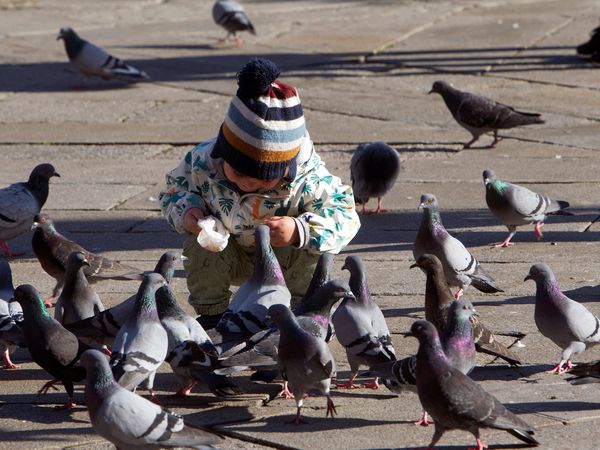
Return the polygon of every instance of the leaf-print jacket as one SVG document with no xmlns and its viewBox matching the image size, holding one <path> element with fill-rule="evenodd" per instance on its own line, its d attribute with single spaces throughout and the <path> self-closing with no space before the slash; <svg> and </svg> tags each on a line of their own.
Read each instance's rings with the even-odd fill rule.
<svg viewBox="0 0 600 450">
<path fill-rule="evenodd" d="M 314 253 L 332 252 L 337 253 L 343 249 L 357 233 L 360 225 L 351 188 L 329 172 L 315 151 L 312 142 L 307 134 L 297 158 L 298 165 L 296 178 L 292 181 L 284 180 L 275 188 L 253 193 L 241 193 L 223 174 L 223 159 L 213 159 L 210 155 L 216 138 L 198 144 L 186 154 L 181 163 L 166 175 L 166 190 L 159 194 L 161 208 L 168 222 L 181 235 L 186 232 L 183 226 L 183 216 L 189 208 L 198 207 L 207 215 L 213 215 L 219 219 L 242 247 L 254 246 L 254 228 L 267 218 L 275 216 L 289 216 L 295 219 L 300 237 L 299 248 L 305 248 Z"/>
</svg>

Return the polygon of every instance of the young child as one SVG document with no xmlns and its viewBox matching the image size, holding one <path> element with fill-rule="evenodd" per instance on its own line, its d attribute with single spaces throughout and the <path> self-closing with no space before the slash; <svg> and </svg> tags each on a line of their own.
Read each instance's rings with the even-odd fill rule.
<svg viewBox="0 0 600 450">
<path fill-rule="evenodd" d="M 183 254 L 188 258 L 184 263 L 190 295 L 188 301 L 200 316 L 199 321 L 206 329 L 215 326 L 223 312 L 227 309 L 231 295 L 230 285 L 239 285 L 253 274 L 254 229 L 262 223 L 270 227 L 270 239 L 292 296 L 292 304 L 300 299 L 307 288 L 319 255 L 325 252 L 338 253 L 356 234 L 360 226 L 351 188 L 341 183 L 340 179 L 330 174 L 316 153 L 305 126 L 302 108 L 296 89 L 276 79 L 280 72 L 273 62 L 263 59 L 253 59 L 238 72 L 238 90 L 230 105 L 217 137 L 199 144 L 186 154 L 182 162 L 166 176 L 167 189 L 159 195 L 161 208 L 169 224 L 180 234 L 189 233 L 185 241 Z M 209 215 L 216 216 L 230 233 L 227 247 L 221 252 L 214 253 L 201 247 L 196 240 L 199 231 L 198 220 Z"/>
</svg>

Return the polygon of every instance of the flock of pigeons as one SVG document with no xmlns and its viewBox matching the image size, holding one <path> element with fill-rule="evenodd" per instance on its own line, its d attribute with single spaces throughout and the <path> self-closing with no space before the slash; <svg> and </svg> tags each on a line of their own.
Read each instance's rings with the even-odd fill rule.
<svg viewBox="0 0 600 450">
<path fill-rule="evenodd" d="M 345 349 L 351 372 L 349 380 L 337 383 L 337 389 L 360 387 L 355 383 L 360 367 L 367 367 L 374 380 L 362 386 L 377 389 L 381 383 L 394 393 L 416 392 L 424 409 L 419 425 L 435 424 L 430 450 L 447 430 L 462 429 L 475 435 L 478 450 L 485 448 L 480 436 L 480 428 L 503 429 L 529 445 L 538 445 L 533 428 L 502 405 L 468 376 L 476 365 L 476 351 L 496 356 L 513 366 L 523 364 L 518 355 L 501 343 L 483 323 L 470 302 L 459 297 L 471 285 L 485 294 L 503 291 L 464 245 L 444 228 L 436 196 L 425 193 L 421 198 L 422 220 L 413 246 L 415 265 L 427 275 L 424 305 L 425 320 L 416 320 L 408 333 L 419 340 L 418 354 L 398 360 L 384 316 L 370 294 L 365 269 L 359 256 L 347 256 L 342 267 L 350 273 L 349 280 L 331 279 L 334 256 L 322 254 L 304 298 L 291 310 L 291 297 L 269 240 L 269 229 L 262 225 L 256 229 L 255 274 L 241 285 L 215 329 L 206 330 L 180 307 L 170 286 L 177 262 L 184 258 L 177 252 L 165 252 L 150 273 L 90 252 L 59 233 L 49 216 L 41 212 L 49 193 L 49 179 L 60 176 L 50 163 L 35 166 L 28 180 L 0 189 L 0 248 L 8 258 L 16 256 L 5 243 L 35 227 L 31 245 L 43 269 L 57 281 L 51 296 L 44 300 L 32 285 L 13 286 L 11 267 L 7 260 L 0 260 L 0 343 L 5 369 L 18 368 L 9 357 L 16 347 L 27 347 L 32 359 L 54 378 L 38 391 L 43 394 L 62 382 L 69 398 L 59 409 L 73 408 L 73 384 L 85 379 L 85 399 L 93 429 L 120 449 L 173 447 L 214 448 L 224 439 L 216 434 L 184 423 L 181 417 L 162 408 L 153 391 L 155 372 L 166 361 L 181 384 L 176 396 L 187 397 L 196 383 L 205 383 L 215 396 L 233 396 L 242 393 L 230 375 L 241 370 L 253 370 L 252 380 L 285 381 L 280 395 L 296 400 L 296 413 L 291 423 L 302 424 L 303 398 L 314 390 L 326 396 L 326 417 L 337 415 L 330 389 L 337 368 L 328 344 L 334 335 Z M 570 383 L 600 382 L 600 362 L 572 366 L 571 357 L 600 341 L 600 319 L 580 304 L 564 296 L 547 264 L 534 264 L 525 278 L 536 281 L 535 321 L 541 333 L 563 349 L 554 373 L 571 372 Z M 534 223 L 537 239 L 542 237 L 541 227 L 549 214 L 568 214 L 569 204 L 500 179 L 490 168 L 483 172 L 487 206 L 510 233 L 497 247 L 510 246 L 518 226 Z M 473 135 L 463 147 L 468 148 L 484 133 L 494 132 L 493 148 L 499 141 L 498 130 L 543 123 L 539 114 L 523 112 L 481 96 L 457 90 L 444 81 L 436 81 L 430 92 L 439 93 L 456 121 Z M 378 198 L 375 213 L 382 212 L 381 199 L 395 182 L 402 167 L 397 151 L 382 142 L 360 146 L 353 154 L 350 171 L 354 194 L 366 215 L 369 198 Z M 63 40 L 70 61 L 84 76 L 145 78 L 146 74 L 79 37 L 71 28 L 61 28 L 58 38 Z M 241 6 L 233 0 L 216 0 L 213 9 L 214 18 L 240 46 L 239 31 L 255 31 Z M 106 310 L 91 284 L 106 279 L 140 280 L 137 294 Z M 140 385 L 149 390 L 149 400 L 135 393 Z"/>
</svg>

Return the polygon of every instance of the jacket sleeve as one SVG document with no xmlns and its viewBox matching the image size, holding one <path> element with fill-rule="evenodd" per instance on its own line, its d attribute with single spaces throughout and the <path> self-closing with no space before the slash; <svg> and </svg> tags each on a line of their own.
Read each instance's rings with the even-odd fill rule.
<svg viewBox="0 0 600 450">
<path fill-rule="evenodd" d="M 206 205 L 200 193 L 197 189 L 193 180 L 192 159 L 194 150 L 192 148 L 185 156 L 179 165 L 173 170 L 166 174 L 166 189 L 159 194 L 159 199 L 161 210 L 167 221 L 178 233 L 183 234 L 187 232 L 183 226 L 183 217 L 188 210 L 193 207 L 197 207 L 202 209 L 206 215 Z"/>
<path fill-rule="evenodd" d="M 322 253 L 326 252 L 339 253 L 352 239 L 357 233 L 360 227 L 360 221 L 356 211 L 353 193 L 351 188 L 343 183 L 339 178 L 330 174 L 323 163 L 320 163 L 314 171 L 308 175 L 302 188 L 302 196 L 299 202 L 299 210 L 303 211 L 296 219 L 297 226 L 300 237 L 299 248 L 306 248 L 315 253 Z"/>
</svg>

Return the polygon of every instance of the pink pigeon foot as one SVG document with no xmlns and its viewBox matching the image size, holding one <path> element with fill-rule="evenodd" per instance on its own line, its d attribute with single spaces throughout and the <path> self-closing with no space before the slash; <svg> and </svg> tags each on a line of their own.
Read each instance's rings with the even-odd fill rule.
<svg viewBox="0 0 600 450">
<path fill-rule="evenodd" d="M 50 381 L 49 381 L 43 385 L 41 389 L 37 392 L 38 395 L 42 394 L 46 394 L 50 389 L 58 390 L 59 389 L 54 386 L 59 381 L 58 379 L 54 379 Z"/>
<path fill-rule="evenodd" d="M 357 389 L 361 388 L 361 386 L 353 383 L 350 379 L 348 382 L 339 384 L 335 384 L 338 389 Z"/>
<path fill-rule="evenodd" d="M 177 398 L 185 398 L 189 395 L 195 384 L 196 383 L 194 383 L 190 385 L 185 387 L 180 388 L 176 393 L 172 395 L 172 397 Z"/>
<path fill-rule="evenodd" d="M 55 406 L 54 409 L 58 411 L 59 410 L 66 410 L 74 408 L 77 405 L 73 402 L 72 397 L 70 397 L 69 395 L 68 400 L 65 404 Z"/>
<path fill-rule="evenodd" d="M 374 382 L 368 382 L 363 384 L 363 387 L 366 388 L 374 389 L 378 389 L 379 387 L 378 377 L 375 377 L 373 381 Z"/>
<path fill-rule="evenodd" d="M 423 411 L 423 414 L 421 418 L 416 422 L 415 421 L 415 425 L 420 426 L 428 426 L 434 423 L 432 420 L 430 420 L 426 411 Z"/>
<path fill-rule="evenodd" d="M 1 367 L 4 369 L 16 369 L 20 367 L 20 366 L 15 364 L 11 361 L 8 349 L 6 349 L 3 357 L 4 361 L 4 365 Z"/>
<path fill-rule="evenodd" d="M 536 222 L 535 227 L 535 232 L 537 240 L 540 240 L 543 236 L 543 232 L 542 234 L 541 227 L 543 226 L 543 222 Z"/>
<path fill-rule="evenodd" d="M 287 380 L 285 383 L 284 381 L 284 386 L 282 390 L 278 393 L 277 397 L 279 397 L 287 399 L 293 399 L 295 398 L 294 394 L 290 391 L 289 392 Z"/>
<path fill-rule="evenodd" d="M 560 361 L 559 364 L 547 373 L 558 374 L 563 374 L 569 371 L 573 366 L 571 362 L 569 361 L 568 360 L 563 368 L 563 361 Z"/>
<path fill-rule="evenodd" d="M 150 391 L 150 397 L 147 399 L 154 403 L 160 406 L 164 406 L 163 404 L 157 397 L 153 391 Z"/>
<path fill-rule="evenodd" d="M 480 438 L 477 438 L 476 443 L 477 443 L 477 447 L 475 448 L 470 448 L 467 450 L 481 450 L 486 449 L 489 447 L 484 443 L 482 442 Z"/>
<path fill-rule="evenodd" d="M 381 205 L 381 198 L 378 198 L 377 205 L 377 206 L 374 212 L 376 214 L 380 213 L 384 213 L 388 211 L 384 209 L 383 209 Z"/>
<path fill-rule="evenodd" d="M 331 397 L 327 396 L 327 405 L 326 416 L 327 418 L 330 414 L 332 419 L 333 417 L 334 419 L 334 415 L 337 415 L 337 411 Z"/>
<path fill-rule="evenodd" d="M 101 351 L 106 355 L 110 357 L 111 355 L 112 357 L 112 351 L 105 345 L 104 344 L 101 348 Z"/>
<path fill-rule="evenodd" d="M 44 304 L 46 308 L 52 308 L 54 307 L 54 303 L 55 297 L 51 296 L 44 300 Z"/>
<path fill-rule="evenodd" d="M 24 255 L 24 252 L 19 253 L 15 253 L 11 252 L 6 242 L 2 240 L 0 240 L 0 248 L 3 252 L 5 256 L 10 257 L 15 257 Z"/>
<path fill-rule="evenodd" d="M 372 213 L 367 207 L 367 201 L 365 201 L 362 203 L 361 214 L 364 215 L 368 215 Z"/>
<path fill-rule="evenodd" d="M 464 291 L 461 287 L 454 295 L 454 299 L 457 300 L 459 300 L 462 295 L 463 295 Z"/>
<path fill-rule="evenodd" d="M 308 423 L 308 422 L 301 418 L 301 409 L 302 408 L 298 407 L 296 416 L 291 421 L 287 421 L 286 423 L 290 423 L 295 425 L 299 425 Z"/>
</svg>

